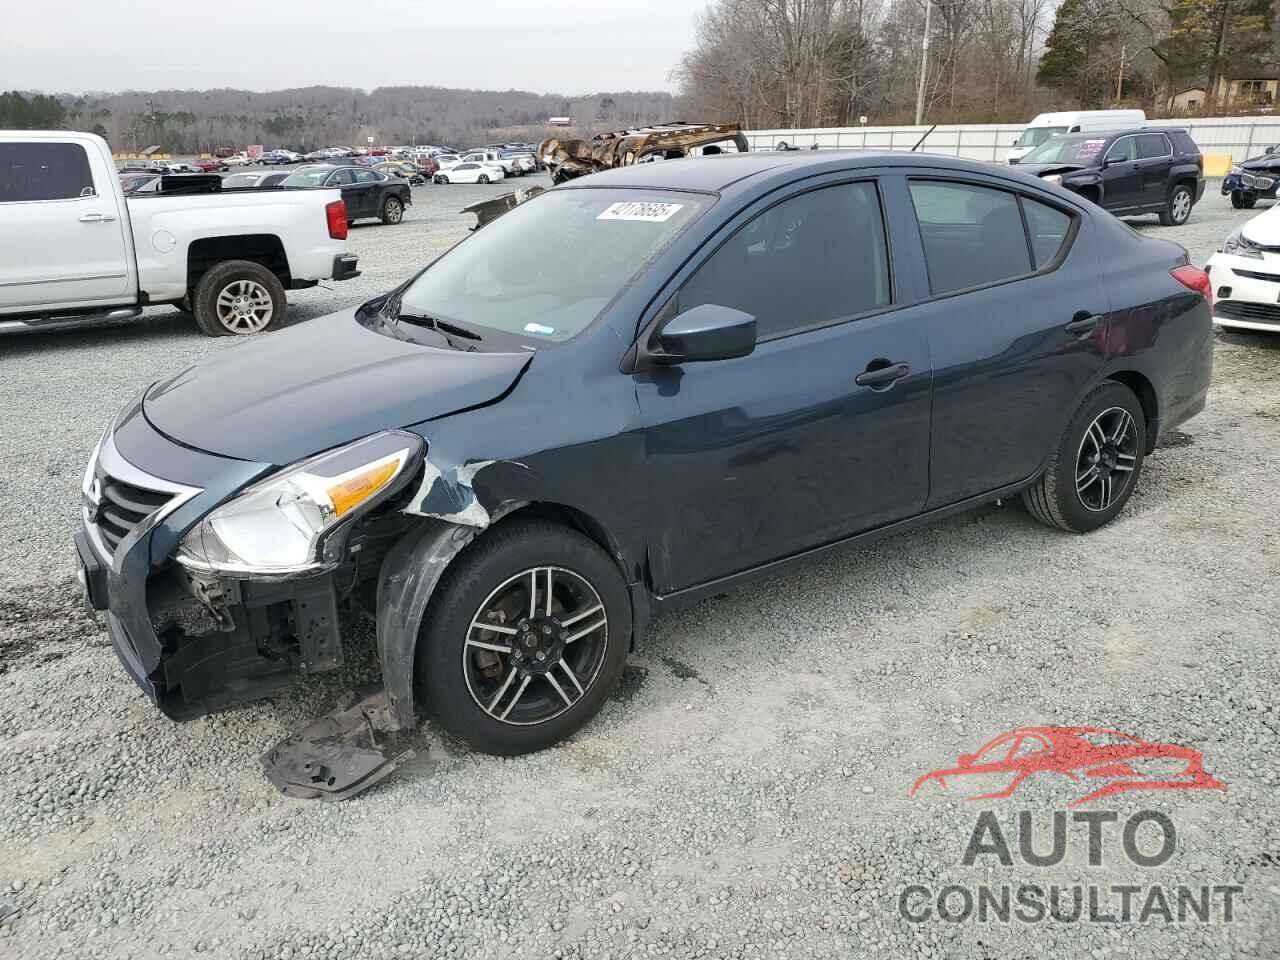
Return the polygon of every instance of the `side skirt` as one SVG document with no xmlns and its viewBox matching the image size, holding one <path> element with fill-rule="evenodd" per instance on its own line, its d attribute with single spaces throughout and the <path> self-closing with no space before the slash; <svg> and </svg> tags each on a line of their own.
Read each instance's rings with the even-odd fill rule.
<svg viewBox="0 0 1280 960">
<path fill-rule="evenodd" d="M 1028 479 L 939 508 L 876 528 L 786 557 L 772 561 L 757 567 L 663 595 L 654 596 L 654 616 L 689 606 L 709 597 L 736 589 L 754 581 L 783 572 L 791 566 L 841 549 L 869 544 L 894 535 L 925 526 L 942 519 L 974 509 L 998 500 L 1012 497 L 1031 484 L 1039 476 L 1039 471 Z"/>
</svg>

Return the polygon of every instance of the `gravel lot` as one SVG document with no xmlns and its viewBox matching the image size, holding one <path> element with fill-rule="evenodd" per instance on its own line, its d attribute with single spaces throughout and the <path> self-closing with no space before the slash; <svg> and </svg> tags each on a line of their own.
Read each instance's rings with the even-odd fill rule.
<svg viewBox="0 0 1280 960">
<path fill-rule="evenodd" d="M 309 680 L 278 699 L 177 726 L 151 708 L 117 665 L 103 630 L 81 612 L 70 551 L 82 469 L 107 417 L 146 383 L 233 342 L 203 338 L 183 315 L 160 308 L 127 327 L 0 340 L 0 398 L 9 412 L 0 452 L 0 918 L 0 957 L 456 957 L 1280 957 L 1280 599 L 1272 587 L 1280 570 L 1280 337 L 1220 335 L 1210 407 L 1148 459 L 1142 484 L 1119 522 L 1086 538 L 1055 534 L 1009 503 L 826 561 L 659 622 L 600 718 L 564 746 L 514 761 L 474 755 L 423 730 L 416 763 L 360 798 L 338 806 L 286 799 L 264 782 L 256 756 L 318 713 L 339 689 L 377 670 L 367 630 L 343 676 Z M 1101 867 L 1085 863 L 1082 824 L 1070 824 L 1068 855 L 1057 867 L 1030 866 L 1017 854 L 1016 811 L 1032 810 L 1037 851 L 1050 847 L 1049 813 L 1082 794 L 1079 783 L 1029 781 L 1011 799 L 968 803 L 964 784 L 908 796 L 914 779 L 1014 726 L 1094 725 L 1197 748 L 1227 791 L 1126 793 L 1097 805 L 1126 817 L 1143 808 L 1166 812 L 1177 828 L 1176 853 L 1159 868 L 1131 865 L 1112 826 Z M 910 922 L 898 914 L 903 887 L 983 884 L 1243 884 L 1231 922 L 1041 922 Z M 402 226 L 356 226 L 350 241 L 365 273 L 355 281 L 289 295 L 299 322 L 384 291 L 468 231 L 458 208 L 498 187 L 421 187 Z M 1234 223 L 1243 221 L 1211 185 L 1186 228 L 1140 227 L 1183 242 L 1201 265 Z M 980 810 L 995 809 L 1014 849 L 1012 864 L 960 862 Z"/>
</svg>

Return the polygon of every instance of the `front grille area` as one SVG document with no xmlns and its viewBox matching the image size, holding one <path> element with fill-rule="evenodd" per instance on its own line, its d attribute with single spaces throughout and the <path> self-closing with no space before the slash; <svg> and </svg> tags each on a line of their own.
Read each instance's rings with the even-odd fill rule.
<svg viewBox="0 0 1280 960">
<path fill-rule="evenodd" d="M 1280 325 L 1280 304 L 1271 304 L 1228 300 L 1214 303 L 1214 314 L 1223 318 L 1262 323 Z"/>
<path fill-rule="evenodd" d="M 174 497 L 172 493 L 155 491 L 132 485 L 107 475 L 100 474 L 100 498 L 96 524 L 103 543 L 113 552 L 124 537 L 135 527 L 149 516 L 166 505 Z"/>
<path fill-rule="evenodd" d="M 1240 269 L 1232 267 L 1232 272 L 1238 276 L 1250 278 L 1265 281 L 1280 283 L 1280 274 L 1267 273 Z"/>
</svg>

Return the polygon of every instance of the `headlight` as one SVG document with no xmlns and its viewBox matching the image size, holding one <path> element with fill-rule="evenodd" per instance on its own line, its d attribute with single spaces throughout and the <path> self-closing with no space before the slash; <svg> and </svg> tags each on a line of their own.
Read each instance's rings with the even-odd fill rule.
<svg viewBox="0 0 1280 960">
<path fill-rule="evenodd" d="M 317 572 L 340 563 L 343 538 L 332 534 L 397 490 L 421 459 L 423 440 L 416 435 L 390 430 L 300 462 L 252 486 L 205 517 L 181 542 L 175 558 L 185 567 L 228 574 L 290 575 Z"/>
<path fill-rule="evenodd" d="M 1222 252 L 1226 254 L 1248 258 L 1263 260 L 1262 251 L 1254 244 L 1243 236 L 1242 229 L 1237 229 L 1229 235 L 1223 243 Z"/>
<path fill-rule="evenodd" d="M 1046 182 L 1060 185 L 1062 181 L 1062 175 L 1054 174 L 1043 176 L 1042 179 Z"/>
<path fill-rule="evenodd" d="M 1233 165 L 1229 171 L 1229 175 L 1234 175 L 1238 176 L 1244 173 L 1242 168 L 1237 165 Z"/>
</svg>

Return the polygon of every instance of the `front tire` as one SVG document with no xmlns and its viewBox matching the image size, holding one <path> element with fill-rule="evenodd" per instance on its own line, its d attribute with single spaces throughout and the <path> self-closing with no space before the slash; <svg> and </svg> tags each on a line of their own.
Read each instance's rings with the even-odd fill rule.
<svg viewBox="0 0 1280 960">
<path fill-rule="evenodd" d="M 480 174 L 478 178 L 477 182 L 483 184 L 488 184 L 490 181 L 488 176 L 484 174 Z"/>
<path fill-rule="evenodd" d="M 1235 190 L 1230 193 L 1231 204 L 1234 209 L 1251 209 L 1255 206 L 1257 199 L 1256 194 L 1247 191 Z"/>
<path fill-rule="evenodd" d="M 264 266 L 252 261 L 232 260 L 220 263 L 209 269 L 200 279 L 191 298 L 195 321 L 200 330 L 208 336 L 246 336 L 277 329 L 283 325 L 287 306 L 285 290 L 279 278 Z"/>
<path fill-rule="evenodd" d="M 404 206 L 401 200 L 396 197 L 392 196 L 386 198 L 384 202 L 380 217 L 383 223 L 388 224 L 397 224 L 402 221 L 404 212 Z"/>
<path fill-rule="evenodd" d="M 1194 202 L 1194 198 L 1190 189 L 1184 185 L 1179 185 L 1174 187 L 1169 196 L 1166 207 L 1159 215 L 1161 225 L 1169 226 L 1180 226 L 1188 221 Z"/>
<path fill-rule="evenodd" d="M 1089 532 L 1110 522 L 1124 507 L 1137 484 L 1142 469 L 1147 442 L 1145 414 L 1135 394 L 1123 385 L 1110 380 L 1099 385 L 1086 397 L 1068 425 L 1043 475 L 1022 493 L 1024 504 L 1034 517 L 1049 526 L 1075 533 Z"/>
<path fill-rule="evenodd" d="M 584 535 L 553 522 L 517 519 L 493 529 L 464 551 L 446 570 L 428 606 L 417 646 L 414 681 L 427 712 L 450 732 L 484 753 L 516 755 L 543 749 L 569 737 L 594 716 L 617 683 L 625 665 L 631 630 L 630 604 L 624 580 L 610 556 Z"/>
</svg>

